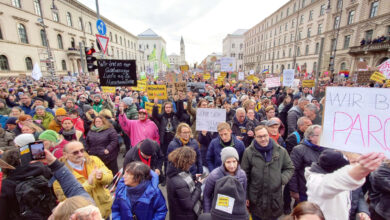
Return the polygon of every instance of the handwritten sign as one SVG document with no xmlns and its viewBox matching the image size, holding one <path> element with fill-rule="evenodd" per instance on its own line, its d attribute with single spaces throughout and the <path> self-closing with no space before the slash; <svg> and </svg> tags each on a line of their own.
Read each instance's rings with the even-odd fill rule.
<svg viewBox="0 0 390 220">
<path fill-rule="evenodd" d="M 204 93 L 205 91 L 205 83 L 203 82 L 189 82 L 191 83 L 187 83 L 187 91 L 197 92 L 200 93 Z"/>
<path fill-rule="evenodd" d="M 245 78 L 245 73 L 243 72 L 239 72 L 238 75 L 238 79 L 239 81 L 243 81 Z"/>
<path fill-rule="evenodd" d="M 284 69 L 283 72 L 283 86 L 289 86 L 289 87 L 293 85 L 294 79 L 294 69 Z"/>
<path fill-rule="evenodd" d="M 209 80 L 211 76 L 210 73 L 207 73 L 203 75 L 203 79 L 208 80 Z"/>
<path fill-rule="evenodd" d="M 326 147 L 347 151 L 359 153 L 378 152 L 383 152 L 390 159 L 390 90 L 386 89 L 374 88 L 344 87 L 326 87 L 326 99 L 322 134 L 320 140 L 320 145 Z"/>
<path fill-rule="evenodd" d="M 137 86 L 136 65 L 136 60 L 109 60 L 101 59 L 97 61 L 100 83 L 101 86 Z"/>
<path fill-rule="evenodd" d="M 273 77 L 269 78 L 266 78 L 265 80 L 266 88 L 268 88 L 279 87 L 280 85 L 280 77 Z"/>
<path fill-rule="evenodd" d="M 300 80 L 298 79 L 294 79 L 293 83 L 292 88 L 298 88 L 299 84 L 300 84 Z"/>
<path fill-rule="evenodd" d="M 146 89 L 149 99 L 152 99 L 157 98 L 162 100 L 167 99 L 167 90 L 166 85 L 148 85 L 146 88 Z"/>
<path fill-rule="evenodd" d="M 232 72 L 235 70 L 235 58 L 231 57 L 222 57 L 220 61 L 221 65 L 221 71 Z"/>
<path fill-rule="evenodd" d="M 315 87 L 315 81 L 313 80 L 303 80 L 302 83 L 302 87 L 305 87 L 310 88 Z"/>
<path fill-rule="evenodd" d="M 379 66 L 379 71 L 384 74 L 387 79 L 390 79 L 390 59 L 388 59 Z"/>
<path fill-rule="evenodd" d="M 379 72 L 375 72 L 371 75 L 370 80 L 375 81 L 381 83 L 383 83 L 386 79 L 385 75 Z"/>
<path fill-rule="evenodd" d="M 147 85 L 147 81 L 145 80 L 138 80 L 137 83 L 137 87 L 131 87 L 132 90 L 139 91 L 145 91 Z"/>
<path fill-rule="evenodd" d="M 116 87 L 101 86 L 103 87 L 101 87 L 103 92 L 104 93 L 108 93 L 115 94 L 116 92 Z"/>
<path fill-rule="evenodd" d="M 186 93 L 186 82 L 176 82 L 178 83 L 174 83 L 175 94 L 178 94 L 178 92 L 182 92 Z"/>
<path fill-rule="evenodd" d="M 154 103 L 149 102 L 145 102 L 145 109 L 148 113 L 150 117 L 152 114 Z M 161 104 L 157 104 L 158 108 L 158 112 L 161 113 L 162 109 L 162 105 Z"/>
<path fill-rule="evenodd" d="M 196 130 L 199 131 L 203 131 L 201 130 L 216 132 L 218 124 L 226 121 L 226 110 L 224 109 L 219 109 L 201 108 L 197 108 L 196 121 Z"/>
<path fill-rule="evenodd" d="M 189 65 L 181 65 L 180 68 L 181 71 L 188 71 L 189 69 Z"/>
</svg>

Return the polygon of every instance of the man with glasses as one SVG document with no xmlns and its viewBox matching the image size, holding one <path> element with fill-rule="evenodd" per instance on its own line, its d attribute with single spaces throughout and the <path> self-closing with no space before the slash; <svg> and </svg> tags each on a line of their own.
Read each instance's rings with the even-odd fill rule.
<svg viewBox="0 0 390 220">
<path fill-rule="evenodd" d="M 109 191 L 105 186 L 111 183 L 113 177 L 112 173 L 104 164 L 98 157 L 89 155 L 85 152 L 84 147 L 82 143 L 77 141 L 73 141 L 64 146 L 64 156 L 59 160 L 64 163 L 79 182 L 94 200 L 102 215 L 105 219 L 109 217 L 111 213 L 112 200 Z M 57 180 L 53 185 L 53 188 L 58 200 L 62 201 L 66 199 L 63 191 Z"/>
<path fill-rule="evenodd" d="M 241 163 L 241 167 L 246 173 L 248 179 L 247 196 L 247 204 L 252 215 L 253 220 L 264 219 L 276 219 L 283 214 L 283 206 L 282 185 L 286 185 L 292 176 L 294 171 L 294 166 L 286 150 L 270 138 L 266 127 L 262 125 L 256 127 L 254 132 L 255 139 L 244 152 L 243 158 Z"/>
</svg>

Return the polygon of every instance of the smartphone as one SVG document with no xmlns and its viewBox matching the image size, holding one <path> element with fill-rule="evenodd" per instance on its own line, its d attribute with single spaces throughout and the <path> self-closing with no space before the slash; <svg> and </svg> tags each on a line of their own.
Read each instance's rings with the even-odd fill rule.
<svg viewBox="0 0 390 220">
<path fill-rule="evenodd" d="M 37 141 L 39 142 L 34 142 L 29 144 L 29 148 L 31 153 L 31 158 L 32 160 L 36 160 L 45 159 L 44 145 L 43 142 Z"/>
<path fill-rule="evenodd" d="M 198 180 L 198 181 L 206 178 L 209 174 L 204 173 L 196 179 Z"/>
</svg>

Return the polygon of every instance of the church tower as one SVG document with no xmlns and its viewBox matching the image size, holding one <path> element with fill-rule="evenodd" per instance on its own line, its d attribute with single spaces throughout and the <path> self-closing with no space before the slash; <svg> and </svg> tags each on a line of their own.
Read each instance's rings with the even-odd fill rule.
<svg viewBox="0 0 390 220">
<path fill-rule="evenodd" d="M 180 48 L 180 65 L 184 65 L 186 64 L 185 57 L 185 47 L 183 38 L 181 35 Z"/>
</svg>

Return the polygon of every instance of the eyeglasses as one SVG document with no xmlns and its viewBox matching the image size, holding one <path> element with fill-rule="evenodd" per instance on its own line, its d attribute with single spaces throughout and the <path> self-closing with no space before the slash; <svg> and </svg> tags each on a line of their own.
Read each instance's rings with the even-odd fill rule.
<svg viewBox="0 0 390 220">
<path fill-rule="evenodd" d="M 80 150 L 72 152 L 71 154 L 75 156 L 76 156 L 81 153 L 83 154 L 84 153 L 84 149 L 80 149 Z"/>
<path fill-rule="evenodd" d="M 270 135 L 258 135 L 260 136 L 255 136 L 255 138 L 260 139 L 266 138 Z"/>
</svg>

